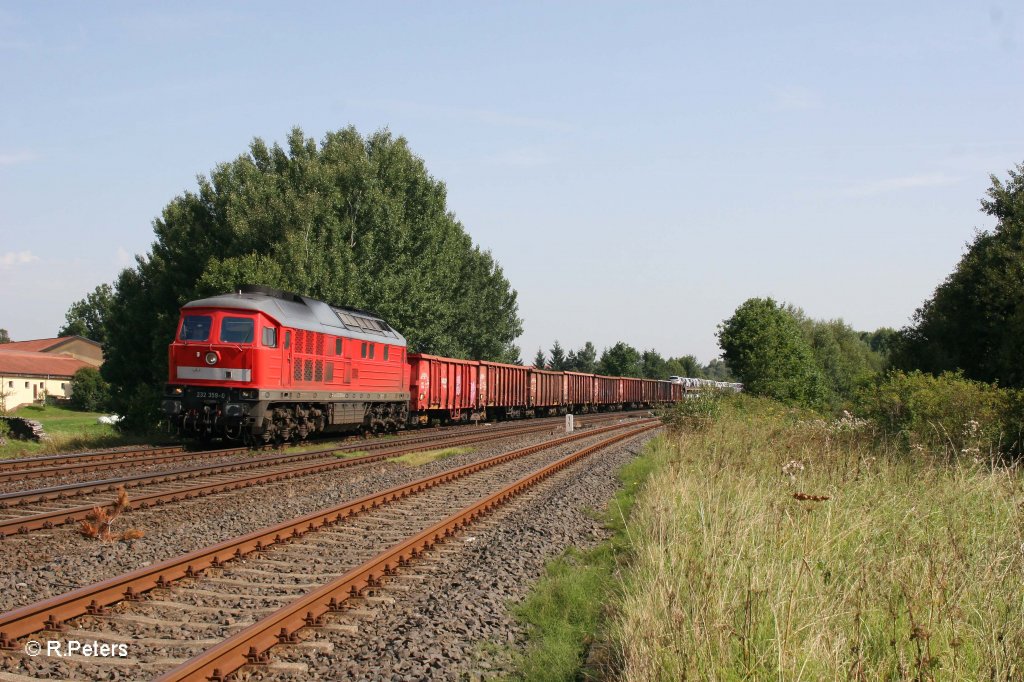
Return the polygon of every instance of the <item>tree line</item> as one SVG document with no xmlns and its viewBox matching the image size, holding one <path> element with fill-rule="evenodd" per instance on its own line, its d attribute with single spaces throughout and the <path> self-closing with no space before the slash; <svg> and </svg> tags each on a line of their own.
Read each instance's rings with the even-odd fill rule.
<svg viewBox="0 0 1024 682">
<path fill-rule="evenodd" d="M 588 341 L 578 350 L 565 350 L 556 339 L 547 355 L 539 348 L 533 360 L 533 367 L 558 371 L 571 371 L 604 375 L 659 379 L 675 376 L 712 379 L 719 381 L 733 381 L 728 367 L 723 361 L 715 359 L 703 367 L 693 355 L 666 358 L 654 349 L 641 351 L 622 341 L 604 349 L 599 358 L 594 343 Z"/>
<path fill-rule="evenodd" d="M 992 175 L 992 184 L 981 202 L 982 212 L 997 219 L 994 229 L 977 232 L 953 272 L 936 288 L 932 296 L 916 310 L 910 323 L 901 329 L 884 328 L 869 332 L 858 332 L 841 320 L 811 320 L 798 308 L 767 298 L 750 298 L 719 326 L 718 337 L 725 361 L 749 392 L 765 395 L 794 404 L 836 408 L 849 403 L 860 390 L 890 380 L 902 386 L 915 383 L 931 387 L 928 382 L 905 378 L 909 372 L 941 377 L 949 374 L 949 382 L 966 381 L 985 382 L 1012 389 L 1024 388 L 1024 174 L 1024 165 L 1018 165 L 1004 182 Z"/>
<path fill-rule="evenodd" d="M 719 326 L 718 336 L 725 360 L 749 393 L 768 396 L 788 403 L 837 408 L 850 398 L 858 387 L 886 368 L 888 360 L 888 340 L 895 331 L 885 328 L 870 332 L 858 332 L 842 320 L 812 320 L 799 308 L 777 302 L 771 298 L 751 298 L 739 306 L 733 315 Z"/>
</svg>

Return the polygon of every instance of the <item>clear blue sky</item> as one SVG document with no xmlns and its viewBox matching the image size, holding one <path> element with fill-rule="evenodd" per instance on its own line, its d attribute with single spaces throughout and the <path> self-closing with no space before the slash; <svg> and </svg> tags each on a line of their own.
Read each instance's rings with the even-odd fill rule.
<svg viewBox="0 0 1024 682">
<path fill-rule="evenodd" d="M 557 339 L 570 348 L 592 339 L 599 349 L 620 339 L 670 355 L 693 353 L 705 362 L 718 354 L 714 328 L 747 297 L 768 295 L 797 304 L 817 318 L 842 317 L 859 329 L 902 325 L 956 263 L 974 230 L 993 224 L 977 209 L 993 172 L 1001 177 L 1024 158 L 1024 11 L 1019 3 L 928 2 L 682 3 L 107 3 L 1 2 L 0 21 L 0 324 L 17 340 L 55 335 L 68 306 L 150 248 L 153 219 L 172 197 L 195 186 L 195 176 L 245 151 L 253 136 L 281 142 L 294 124 L 315 138 L 352 123 L 365 134 L 384 126 L 407 139 L 433 175 L 448 184 L 449 205 L 477 243 L 492 250 L 517 290 L 526 331 L 519 341 L 525 361 Z"/>
</svg>

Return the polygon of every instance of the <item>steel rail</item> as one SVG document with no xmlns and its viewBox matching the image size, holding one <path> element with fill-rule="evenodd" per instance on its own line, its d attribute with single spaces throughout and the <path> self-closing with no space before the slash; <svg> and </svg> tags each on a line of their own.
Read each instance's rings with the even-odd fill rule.
<svg viewBox="0 0 1024 682">
<path fill-rule="evenodd" d="M 347 573 L 299 598 L 282 608 L 157 678 L 158 682 L 206 681 L 221 682 L 244 665 L 269 662 L 269 650 L 276 645 L 299 643 L 297 632 L 302 628 L 324 625 L 323 616 L 329 612 L 340 611 L 344 602 L 368 589 L 380 587 L 383 580 L 470 524 L 539 482 L 597 451 L 660 426 L 653 424 L 613 436 L 578 451 L 523 477 L 410 538 L 397 544 Z"/>
<path fill-rule="evenodd" d="M 35 468 L 52 466 L 54 462 L 66 461 L 79 463 L 94 462 L 104 462 L 120 459 L 131 459 L 131 455 L 156 455 L 182 451 L 182 446 L 162 446 L 158 447 L 148 447 L 131 450 L 109 450 L 93 451 L 7 459 L 0 460 L 0 474 L 15 471 L 26 471 Z"/>
<path fill-rule="evenodd" d="M 562 437 L 509 452 L 374 493 L 240 536 L 90 585 L 0 614 L 0 649 L 16 648 L 16 639 L 32 633 L 47 630 L 59 631 L 66 620 L 85 615 L 102 615 L 107 607 L 117 602 L 138 600 L 140 594 L 155 588 L 165 587 L 182 578 L 194 577 L 207 568 L 223 566 L 225 562 L 242 557 L 315 530 L 337 524 L 350 517 L 499 464 L 595 435 L 638 425 L 653 428 L 660 426 L 659 420 L 645 420 L 632 424 L 618 424 Z"/>
<path fill-rule="evenodd" d="M 372 449 L 383 449 L 379 453 L 344 459 L 329 458 L 325 461 L 291 468 L 148 494 L 130 498 L 125 508 L 126 511 L 188 500 L 217 493 L 238 490 L 262 484 L 276 482 L 342 468 L 362 465 L 426 449 L 466 445 L 491 440 L 545 432 L 551 430 L 551 425 L 534 425 L 522 429 L 493 431 L 471 435 L 453 434 L 410 445 L 371 442 Z M 85 519 L 99 505 L 92 503 L 83 505 L 0 520 L 0 540 L 10 535 L 27 533 L 36 530 L 43 530 Z M 326 454 L 318 451 L 315 456 L 323 459 L 339 449 L 333 447 Z M 252 468 L 239 464 L 231 466 L 230 471 Z M 291 456 L 298 459 L 307 459 L 310 452 Z M 108 485 L 103 490 L 115 490 L 116 486 Z"/>
<path fill-rule="evenodd" d="M 173 447 L 72 454 L 5 460 L 0 460 L 0 482 L 46 477 L 55 474 L 84 473 L 142 465 L 149 465 L 233 455 L 252 451 L 250 447 L 236 447 L 213 450 L 186 451 L 180 446 Z M 375 449 L 371 444 L 376 441 L 362 439 L 355 441 L 350 440 L 343 446 L 355 449 Z M 431 437 L 417 431 L 411 431 L 388 442 L 399 440 L 403 442 L 418 438 Z M 587 417 L 580 417 L 588 422 L 602 421 L 618 418 L 607 412 L 597 418 L 589 413 Z M 499 429 L 522 427 L 521 423 L 514 422 L 495 427 Z M 459 427 L 445 427 L 442 431 L 458 430 Z M 314 440 L 303 444 L 315 444 Z M 557 418 L 545 418 L 553 421 Z M 62 461 L 67 463 L 54 464 Z"/>
<path fill-rule="evenodd" d="M 0 510 L 12 507 L 66 500 L 70 498 L 91 494 L 116 491 L 118 487 L 128 488 L 233 472 L 273 465 L 326 457 L 341 452 L 384 449 L 425 442 L 440 442 L 464 436 L 467 432 L 457 429 L 426 434 L 420 433 L 394 439 L 349 442 L 299 453 L 280 453 L 230 462 L 225 462 L 143 473 L 129 476 L 72 483 L 44 488 L 37 488 L 0 494 Z M 515 434 L 541 431 L 551 427 L 550 423 L 529 422 L 488 430 L 489 434 Z M 246 449 L 214 451 L 220 454 L 229 454 Z M 70 471 L 63 468 L 56 468 L 55 473 Z M 606 418 L 589 420 L 587 422 L 606 421 Z M 35 469 L 33 473 L 43 470 Z"/>
<path fill-rule="evenodd" d="M 0 482 L 15 480 L 26 480 L 34 478 L 43 478 L 57 474 L 73 474 L 124 468 L 140 465 L 149 465 L 233 455 L 250 451 L 249 448 L 238 447 L 218 450 L 198 451 L 187 451 L 180 449 L 165 453 L 153 455 L 146 454 L 141 456 L 82 463 L 72 461 L 66 464 L 0 471 Z"/>
</svg>

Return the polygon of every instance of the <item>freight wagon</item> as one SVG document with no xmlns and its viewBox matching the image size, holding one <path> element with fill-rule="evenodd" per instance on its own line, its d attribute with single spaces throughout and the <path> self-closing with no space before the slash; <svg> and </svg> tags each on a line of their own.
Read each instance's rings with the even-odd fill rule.
<svg viewBox="0 0 1024 682">
<path fill-rule="evenodd" d="M 407 351 L 405 338 L 377 314 L 362 310 L 333 306 L 315 299 L 268 288 L 248 286 L 236 292 L 191 302 L 182 307 L 175 338 L 168 349 L 169 379 L 162 407 L 169 421 L 183 435 L 204 438 L 231 438 L 248 442 L 298 440 L 314 433 L 335 431 L 386 432 L 417 424 L 515 418 L 653 406 L 681 399 L 688 387 L 683 383 L 546 370 L 495 362 L 453 359 Z"/>
</svg>

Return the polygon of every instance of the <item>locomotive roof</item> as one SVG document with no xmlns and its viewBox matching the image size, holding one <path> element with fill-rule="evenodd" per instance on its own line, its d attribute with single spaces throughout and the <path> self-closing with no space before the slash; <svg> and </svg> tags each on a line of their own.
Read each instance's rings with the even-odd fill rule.
<svg viewBox="0 0 1024 682">
<path fill-rule="evenodd" d="M 336 307 L 315 299 L 285 292 L 263 293 L 265 292 L 243 289 L 235 293 L 228 293 L 186 303 L 182 308 L 220 308 L 263 312 L 284 326 L 338 336 L 343 336 L 362 340 L 380 342 L 385 340 L 394 345 L 406 345 L 405 338 L 378 315 L 357 309 Z"/>
</svg>

